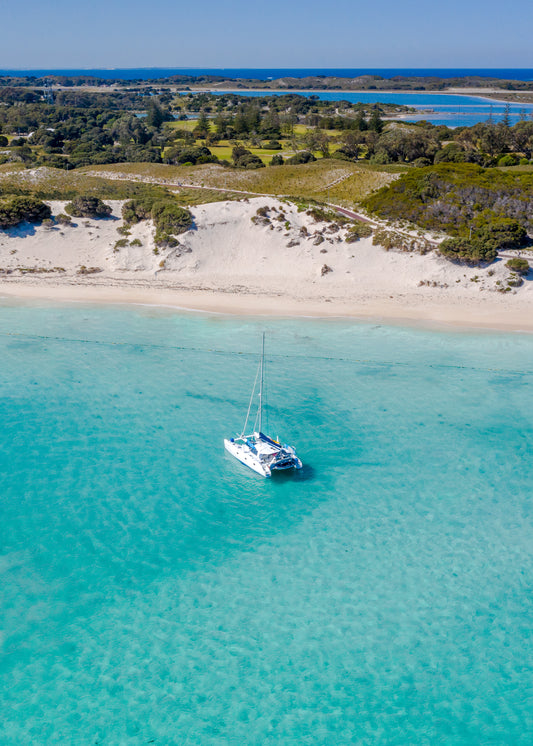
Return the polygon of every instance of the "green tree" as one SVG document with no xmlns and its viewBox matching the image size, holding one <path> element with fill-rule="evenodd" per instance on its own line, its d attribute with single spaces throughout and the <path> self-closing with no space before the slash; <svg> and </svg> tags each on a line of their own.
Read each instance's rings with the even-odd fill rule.
<svg viewBox="0 0 533 746">
<path fill-rule="evenodd" d="M 533 156 L 533 121 L 521 121 L 513 127 L 511 134 L 512 148 L 521 153 L 523 153 L 526 158 L 531 159 Z"/>
<path fill-rule="evenodd" d="M 341 146 L 337 152 L 341 151 L 345 156 L 351 160 L 357 161 L 361 151 L 361 136 L 358 131 L 347 130 L 343 133 Z"/>
<path fill-rule="evenodd" d="M 368 129 L 368 125 L 363 112 L 359 111 L 356 116 L 354 120 L 354 128 L 360 131 L 364 131 Z"/>
<path fill-rule="evenodd" d="M 198 119 L 195 127 L 193 131 L 194 136 L 198 139 L 201 138 L 205 139 L 210 131 L 210 124 L 207 116 L 205 110 L 202 110 Z"/>
<path fill-rule="evenodd" d="M 236 114 L 233 123 L 233 127 L 238 137 L 247 133 L 248 133 L 248 123 L 246 118 L 241 108 Z"/>
<path fill-rule="evenodd" d="M 376 106 L 372 111 L 368 124 L 368 129 L 378 133 L 382 132 L 384 127 L 384 123 L 379 110 Z"/>
<path fill-rule="evenodd" d="M 147 113 L 146 120 L 147 126 L 159 129 L 165 120 L 165 116 L 161 107 L 157 101 L 152 99 L 149 105 Z"/>
<path fill-rule="evenodd" d="M 418 127 L 410 127 L 398 126 L 393 129 L 389 129 L 380 136 L 376 149 L 386 153 L 390 161 L 411 162 L 419 158 L 428 158 L 431 162 L 439 148 L 439 144 L 433 137 L 431 133 Z"/>
<path fill-rule="evenodd" d="M 501 121 L 501 125 L 506 129 L 510 129 L 511 122 L 510 111 L 511 111 L 509 102 L 507 103 L 504 110 L 504 114 Z"/>
<path fill-rule="evenodd" d="M 480 146 L 483 151 L 494 157 L 505 150 L 508 142 L 509 132 L 507 128 L 493 123 L 494 122 L 488 122 L 479 126 L 480 136 Z"/>
</svg>

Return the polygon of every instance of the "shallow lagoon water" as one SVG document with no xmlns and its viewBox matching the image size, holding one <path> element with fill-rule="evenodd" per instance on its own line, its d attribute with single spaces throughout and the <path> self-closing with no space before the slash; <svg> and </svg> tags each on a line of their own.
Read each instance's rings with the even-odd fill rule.
<svg viewBox="0 0 533 746">
<path fill-rule="evenodd" d="M 502 121 L 506 111 L 505 102 L 480 96 L 424 92 L 345 91 L 320 91 L 310 90 L 301 95 L 313 95 L 320 100 L 370 104 L 385 103 L 396 105 L 403 105 L 419 109 L 420 113 L 402 115 L 401 119 L 405 121 L 416 121 L 425 120 L 435 125 L 445 125 L 450 127 L 471 126 L 479 122 L 486 122 L 491 116 L 494 121 Z M 533 105 L 529 103 L 520 103 L 510 102 L 508 115 L 511 124 L 532 116 Z M 231 93 L 253 97 L 262 97 L 270 95 L 280 96 L 289 93 L 298 93 L 298 91 L 281 91 L 265 90 L 257 91 L 235 90 Z"/>
<path fill-rule="evenodd" d="M 0 306 L 0 547 L 2 744 L 407 744 L 530 744 L 533 737 L 531 643 L 533 548 L 530 453 L 533 430 L 533 338 L 526 335 L 434 332 L 343 321 L 234 319 L 150 309 L 13 306 Z M 261 330 L 267 331 L 269 429 L 295 444 L 307 467 L 293 478 L 260 479 L 225 454 L 221 440 L 241 426 L 254 376 Z"/>
</svg>

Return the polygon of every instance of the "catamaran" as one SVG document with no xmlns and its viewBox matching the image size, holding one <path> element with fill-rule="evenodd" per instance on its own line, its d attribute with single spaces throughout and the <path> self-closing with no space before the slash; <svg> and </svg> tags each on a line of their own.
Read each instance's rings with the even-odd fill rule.
<svg viewBox="0 0 533 746">
<path fill-rule="evenodd" d="M 272 472 L 302 468 L 302 462 L 297 456 L 294 448 L 266 435 L 262 431 L 263 403 L 264 371 L 264 356 L 265 336 L 263 332 L 261 358 L 254 384 L 242 433 L 235 438 L 224 439 L 224 445 L 227 451 L 241 462 L 264 477 L 270 477 Z M 259 378 L 259 401 L 252 434 L 246 435 L 249 420 L 257 387 Z"/>
</svg>

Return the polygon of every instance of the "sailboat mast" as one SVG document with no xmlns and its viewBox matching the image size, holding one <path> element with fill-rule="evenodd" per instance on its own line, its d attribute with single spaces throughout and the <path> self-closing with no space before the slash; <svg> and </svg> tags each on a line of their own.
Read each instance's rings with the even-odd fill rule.
<svg viewBox="0 0 533 746">
<path fill-rule="evenodd" d="M 264 366 L 264 358 L 265 338 L 265 334 L 263 331 L 262 338 L 262 353 L 261 357 L 260 378 L 259 404 L 259 432 L 263 431 L 262 430 L 262 410 L 263 388 Z"/>
</svg>

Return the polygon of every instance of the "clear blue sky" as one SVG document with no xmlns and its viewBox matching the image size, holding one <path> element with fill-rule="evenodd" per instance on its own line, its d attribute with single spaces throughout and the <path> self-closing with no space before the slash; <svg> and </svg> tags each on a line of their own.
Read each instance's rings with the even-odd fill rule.
<svg viewBox="0 0 533 746">
<path fill-rule="evenodd" d="M 521 0 L 505 3 L 500 0 L 449 0 L 442 2 L 427 0 L 390 0 L 372 1 L 272 0 L 261 4 L 239 0 L 228 3 L 220 1 L 141 0 L 57 0 L 54 4 L 40 0 L 5 3 L 0 14 L 0 68 L 139 67 L 520 67 L 533 68 L 533 45 L 530 38 L 533 25 L 533 1 Z"/>
</svg>

